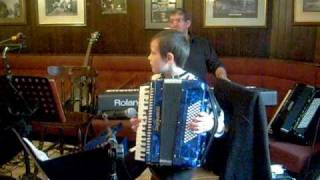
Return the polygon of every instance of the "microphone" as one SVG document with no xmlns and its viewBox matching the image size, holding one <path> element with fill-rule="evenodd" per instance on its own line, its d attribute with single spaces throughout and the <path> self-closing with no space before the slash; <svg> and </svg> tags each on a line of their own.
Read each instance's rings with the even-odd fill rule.
<svg viewBox="0 0 320 180">
<path fill-rule="evenodd" d="M 25 35 L 22 33 L 20 32 L 16 34 L 17 35 L 12 36 L 9 38 L 5 40 L 1 41 L 0 40 L 0 45 L 1 45 L 4 44 L 3 47 L 4 46 L 6 45 L 3 43 L 9 42 L 7 41 L 17 42 L 21 42 L 25 39 Z"/>
<path fill-rule="evenodd" d="M 20 32 L 18 33 L 14 36 L 13 36 L 6 40 L 0 42 L 0 47 L 5 47 L 5 52 L 10 51 L 20 50 L 18 51 L 22 50 L 20 49 L 26 48 L 25 41 L 24 43 L 25 35 L 24 37 L 23 33 Z M 6 41 L 11 41 L 14 43 L 5 44 L 5 42 L 8 42 Z"/>
<path fill-rule="evenodd" d="M 123 128 L 122 123 L 120 123 L 116 125 L 111 127 L 106 128 L 104 132 L 101 133 L 98 137 L 94 138 L 84 145 L 84 150 L 91 150 L 96 148 L 99 147 L 103 146 L 109 143 L 110 145 L 114 145 L 117 144 L 116 134 Z"/>
<path fill-rule="evenodd" d="M 11 37 L 11 41 L 23 41 L 25 39 L 25 35 L 22 33 L 20 32 L 18 33 L 14 36 Z"/>
<path fill-rule="evenodd" d="M 101 119 L 128 119 L 133 118 L 137 116 L 137 110 L 134 108 L 131 107 L 123 110 L 117 110 L 103 111 L 100 116 L 103 118 Z"/>
</svg>

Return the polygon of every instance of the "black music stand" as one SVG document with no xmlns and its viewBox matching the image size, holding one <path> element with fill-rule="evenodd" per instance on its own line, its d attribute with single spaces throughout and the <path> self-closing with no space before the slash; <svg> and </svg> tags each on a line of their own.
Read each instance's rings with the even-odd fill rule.
<svg viewBox="0 0 320 180">
<path fill-rule="evenodd" d="M 58 107 L 54 104 L 54 96 L 51 90 L 51 86 L 49 80 L 44 77 L 22 76 L 12 76 L 10 82 L 4 82 L 5 85 L 1 87 L 6 87 L 9 92 L 13 88 L 17 93 L 7 92 L 11 98 L 11 100 L 14 100 L 15 109 L 14 110 L 21 111 L 26 108 L 28 108 L 30 113 L 31 112 L 33 113 L 28 116 L 34 121 L 44 121 L 48 122 L 61 121 L 65 121 L 65 119 L 60 119 Z M 21 105 L 25 106 L 25 104 L 30 107 L 20 107 Z M 25 101 L 25 102 L 21 104 L 21 101 Z M 0 84 L 1 85 L 3 84 L 3 80 Z M 14 113 L 19 113 L 18 111 Z M 18 96 L 15 94 L 18 93 Z M 34 106 L 32 107 L 29 106 Z"/>
<path fill-rule="evenodd" d="M 69 113 L 65 114 L 60 100 L 58 94 L 55 82 L 51 78 L 50 80 L 44 77 L 20 76 L 12 76 L 9 81 L 6 75 L 5 81 L 0 83 L 6 85 L 8 90 L 6 94 L 10 94 L 11 90 L 9 89 L 15 89 L 16 93 L 13 94 L 10 99 L 13 100 L 19 99 L 23 99 L 24 103 L 18 102 L 14 103 L 14 105 L 19 106 L 25 104 L 30 104 L 23 107 L 28 107 L 32 105 L 36 107 L 36 110 L 31 110 L 35 112 L 33 112 L 28 119 L 32 121 L 33 124 L 37 124 L 45 129 L 42 134 L 42 139 L 46 131 L 46 129 L 52 127 L 60 129 L 60 149 L 61 155 L 63 152 L 63 139 L 64 129 L 72 129 L 76 128 L 78 130 L 78 134 L 79 144 L 82 145 L 82 135 L 81 128 L 90 124 L 90 118 L 89 114 L 85 113 Z M 16 109 L 21 111 L 22 107 L 15 107 L 11 109 Z M 66 116 L 68 117 L 68 121 L 66 120 Z M 19 97 L 23 96 L 24 98 Z"/>
<path fill-rule="evenodd" d="M 94 178 L 103 179 L 113 179 L 114 175 L 114 162 L 117 158 L 117 152 L 112 146 L 105 146 L 105 147 L 64 156 L 55 159 L 41 160 L 30 146 L 26 142 L 22 137 L 26 137 L 29 131 L 20 133 L 16 130 L 13 122 L 7 122 L 8 124 L 6 128 L 10 128 L 17 137 L 22 146 L 25 153 L 26 173 L 26 179 L 31 178 L 30 168 L 28 154 L 33 159 L 39 169 L 41 169 L 49 179 L 90 179 Z M 58 120 L 62 121 L 66 121 L 65 117 L 61 118 L 62 105 L 57 107 L 54 92 L 52 92 L 51 86 L 49 80 L 43 77 L 19 76 L 0 76 L 0 96 L 6 97 L 5 104 L 6 102 L 11 115 L 16 117 L 26 124 L 27 124 L 30 119 L 38 121 L 54 122 Z"/>
<path fill-rule="evenodd" d="M 10 75 L 0 76 L 0 85 L 1 89 L 0 92 L 1 99 L 1 103 L 5 104 L 7 117 L 6 121 L 2 123 L 1 127 L 3 130 L 7 130 L 10 128 L 15 128 L 19 130 L 19 132 L 25 136 L 29 135 L 31 131 L 31 127 L 28 122 L 29 118 L 35 115 L 39 109 L 38 102 L 28 101 L 38 93 L 30 93 L 35 92 L 39 85 L 36 86 L 32 85 L 34 79 L 40 80 L 39 79 L 31 77 L 14 76 Z M 22 179 L 36 179 L 34 175 L 30 172 L 30 164 L 27 153 L 28 152 L 24 151 L 24 159 L 26 167 L 26 171 Z M 32 91 L 29 89 L 33 89 Z"/>
</svg>

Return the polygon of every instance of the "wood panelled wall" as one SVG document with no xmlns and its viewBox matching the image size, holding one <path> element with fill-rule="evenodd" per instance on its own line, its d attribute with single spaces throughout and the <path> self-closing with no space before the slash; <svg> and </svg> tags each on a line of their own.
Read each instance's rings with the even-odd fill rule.
<svg viewBox="0 0 320 180">
<path fill-rule="evenodd" d="M 302 60 L 311 62 L 315 60 L 316 46 L 317 30 L 317 26 L 293 26 L 293 11 L 294 5 L 292 0 L 273 0 L 272 22 L 272 31 L 271 38 L 272 36 L 271 45 L 271 57 L 291 59 Z"/>
<path fill-rule="evenodd" d="M 318 26 L 317 31 L 316 45 L 315 56 L 315 62 L 320 63 L 320 26 L 319 28 Z"/>
<path fill-rule="evenodd" d="M 100 31 L 102 35 L 92 52 L 102 54 L 134 54 L 143 55 L 148 53 L 149 39 L 160 30 L 148 30 L 144 29 L 144 0 L 127 0 L 128 6 L 128 14 L 106 15 L 101 15 L 100 0 L 87 0 L 87 25 L 83 27 L 67 26 L 38 26 L 36 12 L 36 0 L 26 0 L 27 12 L 27 24 L 18 26 L 0 26 L 0 39 L 4 39 L 18 32 L 22 32 L 26 34 L 27 38 L 27 46 L 26 53 L 55 54 L 67 53 L 78 54 L 84 54 L 88 43 L 87 39 L 92 31 Z M 192 33 L 208 38 L 213 44 L 219 56 L 243 56 L 270 57 L 299 60 L 312 62 L 319 58 L 320 45 L 319 44 L 320 28 L 313 26 L 293 26 L 292 23 L 293 0 L 268 0 L 268 26 L 265 28 L 203 28 L 203 0 L 184 0 L 184 8 L 192 13 Z"/>
</svg>

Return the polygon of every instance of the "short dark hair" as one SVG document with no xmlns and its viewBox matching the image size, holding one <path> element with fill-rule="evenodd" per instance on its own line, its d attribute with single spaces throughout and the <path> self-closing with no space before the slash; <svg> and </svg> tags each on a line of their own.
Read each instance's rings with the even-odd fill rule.
<svg viewBox="0 0 320 180">
<path fill-rule="evenodd" d="M 184 20 L 185 21 L 190 20 L 191 22 L 191 16 L 185 9 L 181 8 L 178 8 L 174 9 L 174 10 L 170 12 L 169 16 L 175 15 L 179 15 L 183 16 Z"/>
<path fill-rule="evenodd" d="M 187 59 L 189 55 L 190 49 L 190 45 L 188 40 L 184 33 L 180 32 L 179 31 L 170 29 L 171 30 L 165 30 L 158 33 L 152 38 L 152 42 L 154 40 L 158 40 L 160 54 L 163 58 L 166 57 L 167 53 L 171 52 L 174 56 L 174 58 L 176 65 L 182 68 L 183 68 Z"/>
</svg>

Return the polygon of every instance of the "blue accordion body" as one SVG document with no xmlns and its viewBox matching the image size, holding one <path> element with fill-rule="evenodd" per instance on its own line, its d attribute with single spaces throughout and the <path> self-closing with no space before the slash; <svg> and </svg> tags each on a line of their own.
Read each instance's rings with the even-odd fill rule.
<svg viewBox="0 0 320 180">
<path fill-rule="evenodd" d="M 189 130 L 187 126 L 191 119 L 197 116 L 199 112 L 206 112 L 209 104 L 208 89 L 205 83 L 197 80 L 179 80 L 171 79 L 169 80 L 156 80 L 151 82 L 148 93 L 143 92 L 148 98 L 148 102 L 143 102 L 141 105 L 141 93 L 139 99 L 139 106 L 148 106 L 145 111 L 145 123 L 142 119 L 142 126 L 139 133 L 138 131 L 136 136 L 142 136 L 138 139 L 142 142 L 137 142 L 137 146 L 140 146 L 144 149 L 140 152 L 136 153 L 136 160 L 144 160 L 147 164 L 156 165 L 162 165 L 184 167 L 189 168 L 200 166 L 202 154 L 206 144 L 206 133 L 196 134 Z"/>
</svg>

